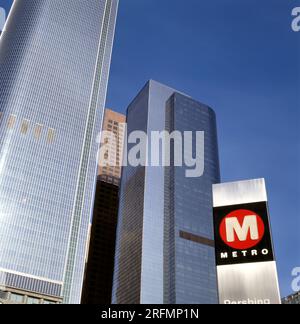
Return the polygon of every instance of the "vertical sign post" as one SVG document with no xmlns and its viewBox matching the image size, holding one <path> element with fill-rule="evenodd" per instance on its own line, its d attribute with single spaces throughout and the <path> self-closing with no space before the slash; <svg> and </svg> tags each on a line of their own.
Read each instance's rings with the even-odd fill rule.
<svg viewBox="0 0 300 324">
<path fill-rule="evenodd" d="M 279 290 L 277 270 L 274 254 L 269 217 L 267 193 L 264 179 L 254 180 L 213 185 L 214 222 L 216 255 L 219 295 L 220 304 L 280 304 L 281 300 Z"/>
</svg>

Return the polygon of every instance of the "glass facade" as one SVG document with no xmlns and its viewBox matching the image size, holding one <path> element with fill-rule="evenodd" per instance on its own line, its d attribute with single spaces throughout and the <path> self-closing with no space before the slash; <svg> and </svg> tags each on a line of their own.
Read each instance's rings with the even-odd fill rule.
<svg viewBox="0 0 300 324">
<path fill-rule="evenodd" d="M 129 166 L 123 168 L 121 187 L 113 295 L 113 303 L 172 304 L 185 304 L 218 303 L 217 292 L 213 234 L 212 201 L 212 184 L 220 181 L 216 120 L 215 114 L 211 109 L 172 89 L 151 80 L 130 105 L 127 112 L 128 134 L 135 130 L 146 131 L 149 137 L 152 131 L 205 131 L 205 174 L 199 178 L 185 178 L 186 167 L 169 167 L 157 166 L 135 167 Z M 148 146 L 151 152 L 151 141 Z M 160 155 L 163 147 L 159 147 Z M 148 156 L 150 162 L 152 153 Z M 128 145 L 128 151 L 132 148 Z"/>
<path fill-rule="evenodd" d="M 117 231 L 116 251 L 113 290 L 112 299 L 113 303 L 118 303 L 139 304 L 141 292 L 141 272 L 142 250 L 143 226 L 144 193 L 145 185 L 145 166 L 135 167 L 127 166 L 129 167 L 123 168 L 121 182 Z M 147 86 L 135 100 L 129 108 L 127 116 L 127 134 L 137 130 L 147 131 L 147 114 L 149 94 L 149 86 Z M 132 148 L 129 144 L 128 149 Z"/>
<path fill-rule="evenodd" d="M 87 261 L 81 304 L 104 305 L 108 305 L 111 303 L 112 289 L 112 284 L 114 264 L 116 234 L 119 200 L 119 187 L 109 182 L 103 181 L 101 176 L 98 177 L 96 192 L 93 217 L 90 240 L 88 257 Z"/>
<path fill-rule="evenodd" d="M 198 132 L 196 131 L 204 131 L 204 174 L 199 178 L 186 178 L 186 171 L 190 168 L 173 166 L 175 161 L 171 161 L 171 167 L 166 169 L 166 180 L 170 189 L 166 191 L 165 210 L 165 228 L 167 235 L 165 239 L 165 262 L 168 267 L 165 283 L 168 292 L 165 296 L 165 302 L 172 304 L 210 304 L 218 302 L 213 236 L 212 201 L 212 184 L 220 182 L 216 119 L 214 111 L 210 108 L 188 97 L 176 93 L 170 99 L 167 104 L 166 128 L 171 132 L 178 131 L 182 134 L 186 131 Z M 193 147 L 193 154 L 195 157 L 195 147 Z"/>
<path fill-rule="evenodd" d="M 96 139 L 101 127 L 110 63 L 118 0 L 92 0 L 88 1 L 72 0 L 57 1 L 39 0 L 24 1 L 15 0 L 8 21 L 0 39 L 0 235 L 1 239 L 0 250 L 1 285 L 7 285 L 7 278 L 13 277 L 21 280 L 10 280 L 9 285 L 16 289 L 24 287 L 35 287 L 35 292 L 47 295 L 55 294 L 63 297 L 65 303 L 80 303 L 88 228 L 93 205 L 97 164 L 96 155 L 98 148 Z"/>
</svg>

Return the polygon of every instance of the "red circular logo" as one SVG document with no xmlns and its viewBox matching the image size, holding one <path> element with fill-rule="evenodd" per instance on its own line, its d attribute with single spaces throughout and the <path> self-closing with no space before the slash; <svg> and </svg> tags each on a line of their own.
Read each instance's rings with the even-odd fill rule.
<svg viewBox="0 0 300 324">
<path fill-rule="evenodd" d="M 249 249 L 258 245 L 263 238 L 265 233 L 265 226 L 263 221 L 261 217 L 256 213 L 249 210 L 245 210 L 241 209 L 230 213 L 223 219 L 221 223 L 219 232 L 221 237 L 225 244 L 232 248 L 239 250 L 245 250 Z"/>
</svg>

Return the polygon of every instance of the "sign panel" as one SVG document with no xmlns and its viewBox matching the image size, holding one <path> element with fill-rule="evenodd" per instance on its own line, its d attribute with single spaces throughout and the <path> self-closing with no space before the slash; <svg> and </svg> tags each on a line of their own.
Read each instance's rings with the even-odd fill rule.
<svg viewBox="0 0 300 324">
<path fill-rule="evenodd" d="M 276 266 L 276 262 L 264 262 L 260 263 L 238 264 L 235 265 L 219 266 L 218 271 L 219 299 L 221 304 L 280 304 L 279 290 L 278 283 Z"/>
<path fill-rule="evenodd" d="M 260 262 L 274 261 L 274 257 L 271 238 L 267 207 L 266 202 L 260 202 L 258 203 L 244 204 L 240 205 L 219 207 L 214 209 L 215 234 L 216 256 L 217 265 L 223 265 Z"/>
<path fill-rule="evenodd" d="M 274 255 L 270 226 L 266 191 L 264 179 L 255 180 L 215 185 L 213 189 L 214 207 L 214 221 L 215 241 L 216 259 L 218 278 L 219 295 L 221 304 L 277 304 L 281 302 L 279 291 L 277 271 Z"/>
</svg>

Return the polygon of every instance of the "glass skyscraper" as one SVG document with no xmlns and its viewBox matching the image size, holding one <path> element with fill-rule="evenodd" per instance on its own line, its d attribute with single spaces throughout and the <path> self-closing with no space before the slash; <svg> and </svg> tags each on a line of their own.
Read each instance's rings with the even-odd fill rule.
<svg viewBox="0 0 300 324">
<path fill-rule="evenodd" d="M 137 130 L 145 132 L 150 136 L 152 131 L 177 131 L 181 133 L 188 131 L 196 132 L 200 131 L 205 132 L 204 174 L 197 178 L 187 178 L 185 171 L 189 168 L 177 166 L 171 158 L 171 167 L 157 166 L 127 166 L 123 168 L 121 186 L 115 267 L 113 294 L 113 303 L 124 304 L 131 303 L 140 304 L 201 304 L 218 303 L 214 249 L 212 205 L 212 184 L 220 182 L 216 119 L 214 111 L 210 108 L 175 90 L 151 80 L 129 106 L 127 113 L 128 135 Z M 148 152 L 153 152 L 150 142 Z M 128 144 L 129 152 L 134 144 Z M 170 152 L 175 150 L 173 145 Z"/>
<path fill-rule="evenodd" d="M 43 0 L 15 0 L 5 28 L 0 39 L 0 239 L 0 289 L 19 291 L 20 295 L 13 297 L 18 301 L 22 300 L 22 294 L 39 296 L 68 303 L 80 303 L 88 230 L 93 204 L 97 167 L 96 157 L 98 146 L 96 139 L 101 127 L 111 56 L 117 10 L 118 0 L 65 0 L 61 1 Z"/>
</svg>

